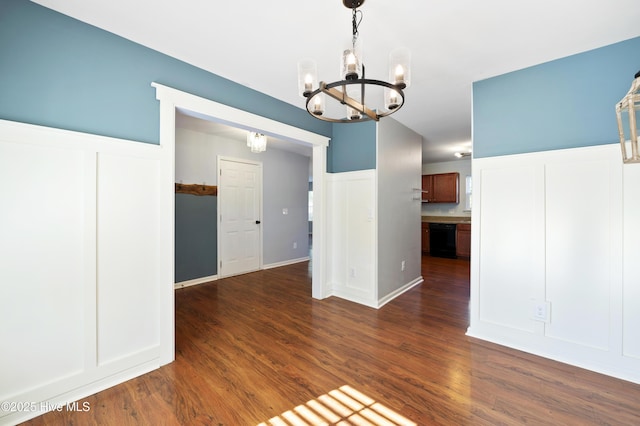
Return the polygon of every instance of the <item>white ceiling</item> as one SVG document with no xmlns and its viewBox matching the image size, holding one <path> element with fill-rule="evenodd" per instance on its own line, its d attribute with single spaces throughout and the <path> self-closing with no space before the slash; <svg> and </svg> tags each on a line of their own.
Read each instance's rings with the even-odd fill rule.
<svg viewBox="0 0 640 426">
<path fill-rule="evenodd" d="M 179 110 L 176 115 L 176 127 L 195 131 L 208 134 L 227 139 L 236 140 L 244 144 L 247 139 L 247 130 L 242 129 L 211 120 L 206 120 L 200 117 L 191 115 L 186 111 Z M 291 152 L 308 157 L 312 157 L 312 146 L 308 144 L 290 142 L 279 139 L 269 135 L 267 138 L 267 149 L 277 149 Z"/>
<path fill-rule="evenodd" d="M 360 29 L 368 78 L 386 79 L 388 53 L 395 47 L 406 46 L 412 50 L 412 83 L 406 92 L 406 104 L 393 117 L 424 137 L 423 162 L 452 161 L 454 152 L 471 146 L 471 86 L 472 82 L 631 38 L 640 35 L 640 3 L 636 0 L 367 0 L 361 8 L 364 16 Z M 351 37 L 351 12 L 338 0 L 278 0 L 266 1 L 200 0 L 32 0 L 38 3 L 292 104 L 304 108 L 304 100 L 297 92 L 297 62 L 305 57 L 317 60 L 319 78 L 328 82 L 337 80 L 340 48 Z"/>
</svg>

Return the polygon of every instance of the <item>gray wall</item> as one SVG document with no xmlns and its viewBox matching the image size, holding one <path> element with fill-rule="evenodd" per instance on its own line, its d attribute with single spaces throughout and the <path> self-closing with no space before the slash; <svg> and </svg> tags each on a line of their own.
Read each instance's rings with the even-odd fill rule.
<svg viewBox="0 0 640 426">
<path fill-rule="evenodd" d="M 378 123 L 377 163 L 378 181 L 378 300 L 421 276 L 421 264 L 420 232 L 421 221 L 420 214 L 421 202 L 412 199 L 418 195 L 412 190 L 421 186 L 422 137 L 392 118 L 385 118 Z M 406 269 L 401 272 L 401 263 L 404 259 Z"/>
<path fill-rule="evenodd" d="M 308 194 L 309 183 L 308 182 L 310 158 L 290 152 L 267 149 L 264 162 L 263 179 L 264 192 L 263 203 L 264 224 L 263 228 L 264 248 L 264 264 L 271 264 L 309 256 Z M 288 215 L 282 214 L 286 207 Z M 295 241 L 297 248 L 292 248 Z"/>
</svg>

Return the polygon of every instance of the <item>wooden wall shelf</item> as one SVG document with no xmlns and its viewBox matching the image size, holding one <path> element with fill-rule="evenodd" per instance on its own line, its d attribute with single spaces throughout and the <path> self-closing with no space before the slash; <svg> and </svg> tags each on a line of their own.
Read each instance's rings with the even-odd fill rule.
<svg viewBox="0 0 640 426">
<path fill-rule="evenodd" d="M 201 184 L 189 184 L 175 183 L 175 193 L 192 194 L 190 195 L 204 196 L 208 195 L 213 196 L 217 196 L 217 186 L 213 186 Z"/>
</svg>

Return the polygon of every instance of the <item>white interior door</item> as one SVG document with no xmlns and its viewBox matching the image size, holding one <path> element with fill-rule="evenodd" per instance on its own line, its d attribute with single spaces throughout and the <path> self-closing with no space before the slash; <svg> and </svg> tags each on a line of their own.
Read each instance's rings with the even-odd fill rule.
<svg viewBox="0 0 640 426">
<path fill-rule="evenodd" d="M 218 273 L 220 277 L 240 274 L 259 270 L 261 265 L 262 236 L 261 229 L 262 164 L 243 160 L 233 160 L 220 158 L 218 163 L 219 169 L 218 195 L 219 235 L 219 247 L 218 254 L 219 260 Z"/>
</svg>

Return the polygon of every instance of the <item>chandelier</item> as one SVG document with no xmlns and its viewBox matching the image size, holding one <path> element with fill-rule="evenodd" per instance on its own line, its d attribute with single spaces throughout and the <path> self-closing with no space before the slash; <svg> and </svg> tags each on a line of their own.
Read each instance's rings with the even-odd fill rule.
<svg viewBox="0 0 640 426">
<path fill-rule="evenodd" d="M 298 63 L 298 84 L 300 93 L 306 98 L 306 109 L 313 116 L 324 121 L 346 123 L 372 120 L 376 121 L 399 110 L 404 104 L 404 89 L 410 85 L 410 51 L 405 48 L 396 49 L 389 54 L 389 81 L 366 79 L 362 53 L 362 44 L 359 38 L 358 28 L 362 20 L 362 12 L 358 9 L 366 0 L 343 0 L 344 6 L 352 10 L 352 35 L 350 45 L 342 51 L 340 71 L 341 80 L 329 83 L 322 81 L 318 83 L 316 63 L 312 60 L 303 60 Z M 378 102 L 374 107 L 369 103 L 372 99 Z M 327 99 L 333 106 L 328 106 Z"/>
<path fill-rule="evenodd" d="M 622 151 L 623 163 L 640 163 L 640 70 L 635 75 L 629 92 L 616 105 L 616 111 L 620 142 Z"/>
<path fill-rule="evenodd" d="M 252 132 L 247 132 L 247 145 L 253 153 L 265 152 L 267 144 L 267 139 L 266 135 L 260 133 Z"/>
</svg>

